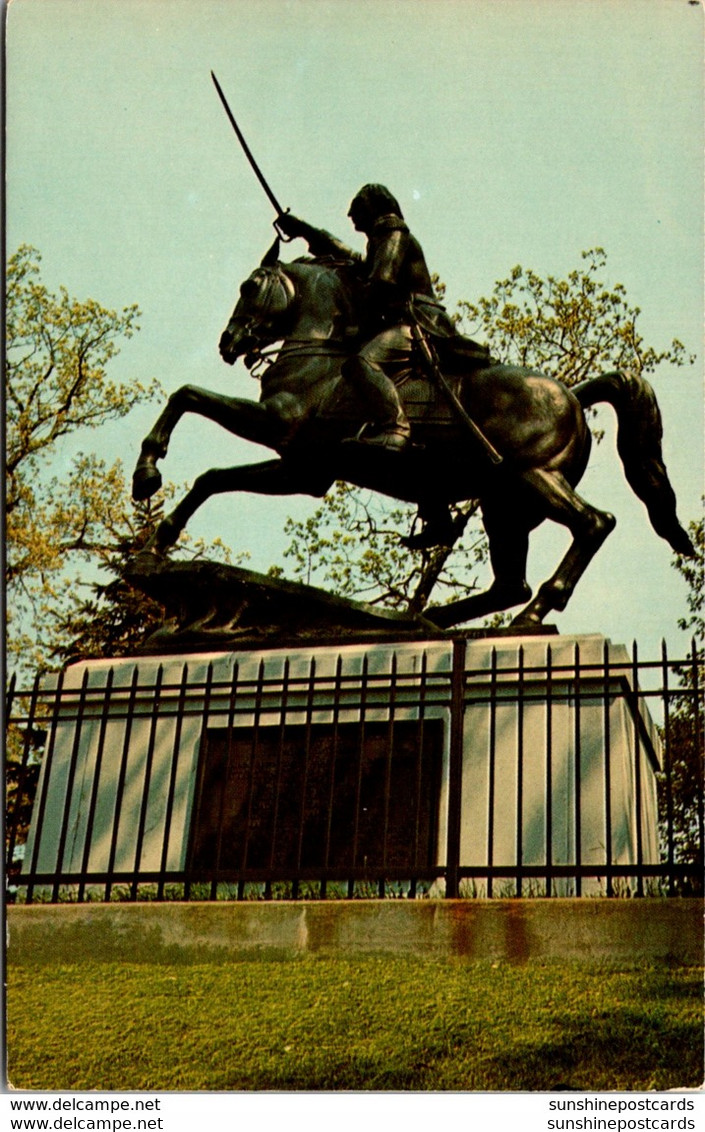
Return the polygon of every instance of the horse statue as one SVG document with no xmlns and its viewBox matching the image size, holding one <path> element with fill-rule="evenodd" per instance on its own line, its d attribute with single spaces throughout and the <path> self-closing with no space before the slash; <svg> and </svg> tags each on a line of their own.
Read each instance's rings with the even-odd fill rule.
<svg viewBox="0 0 705 1132">
<path fill-rule="evenodd" d="M 629 485 L 645 504 L 654 530 L 680 555 L 693 556 L 693 545 L 676 516 L 676 501 L 663 461 L 661 416 L 653 390 L 639 374 L 606 373 L 570 388 L 539 371 L 492 360 L 443 377 L 443 387 L 454 386 L 451 398 L 422 369 L 405 375 L 398 389 L 412 428 L 412 444 L 398 453 L 350 441 L 369 417 L 340 368 L 356 348 L 361 295 L 351 263 L 307 258 L 281 263 L 277 240 L 257 268 L 240 286 L 240 297 L 220 341 L 220 354 L 229 365 L 242 355 L 247 363 L 266 357 L 259 401 L 220 395 L 188 384 L 176 390 L 143 443 L 133 479 L 133 498 L 146 500 L 162 483 L 156 460 L 166 457 L 170 435 L 185 412 L 199 413 L 236 435 L 274 450 L 276 457 L 255 463 L 206 471 L 158 527 L 144 551 L 159 558 L 173 544 L 194 512 L 213 494 L 243 491 L 274 495 L 299 493 L 322 496 L 339 479 L 424 507 L 480 500 L 494 578 L 487 590 L 448 605 L 427 608 L 423 615 L 441 628 L 523 604 L 511 624 L 519 629 L 539 626 L 549 612 L 563 610 L 591 559 L 614 527 L 615 518 L 586 502 L 574 491 L 587 466 L 592 441 L 584 411 L 599 402 L 610 402 L 618 417 L 617 445 Z M 547 518 L 568 528 L 573 541 L 553 575 L 532 595 L 525 576 L 530 532 Z M 492 464 L 467 426 L 468 416 L 503 459 Z"/>
</svg>

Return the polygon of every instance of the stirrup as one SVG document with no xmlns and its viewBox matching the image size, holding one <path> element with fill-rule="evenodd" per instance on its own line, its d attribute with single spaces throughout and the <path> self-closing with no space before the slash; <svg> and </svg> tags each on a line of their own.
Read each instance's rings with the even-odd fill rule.
<svg viewBox="0 0 705 1132">
<path fill-rule="evenodd" d="M 408 423 L 387 425 L 370 434 L 371 426 L 369 422 L 362 426 L 355 437 L 346 439 L 343 443 L 360 445 L 381 448 L 391 451 L 402 451 L 410 444 L 411 436 L 411 430 Z"/>
</svg>

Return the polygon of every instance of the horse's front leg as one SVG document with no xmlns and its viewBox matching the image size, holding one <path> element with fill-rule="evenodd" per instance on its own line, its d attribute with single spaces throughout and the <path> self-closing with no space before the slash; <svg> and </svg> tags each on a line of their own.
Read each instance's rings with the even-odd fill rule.
<svg viewBox="0 0 705 1132">
<path fill-rule="evenodd" d="M 307 494 L 315 496 L 323 496 L 333 483 L 334 477 L 319 469 L 297 467 L 280 458 L 258 463 L 219 469 L 211 469 L 198 477 L 189 491 L 165 519 L 160 522 L 155 532 L 140 554 L 161 557 L 165 551 L 175 544 L 189 519 L 202 504 L 213 495 L 238 491 L 245 491 L 270 495 Z"/>
<path fill-rule="evenodd" d="M 192 412 L 212 420 L 234 434 L 251 441 L 275 448 L 284 443 L 300 418 L 298 404 L 294 398 L 282 395 L 260 402 L 220 395 L 192 385 L 184 385 L 170 396 L 166 406 L 142 443 L 140 455 L 133 476 L 133 499 L 146 500 L 160 488 L 162 478 L 157 466 L 157 460 L 166 456 L 172 432 L 185 412 Z"/>
</svg>

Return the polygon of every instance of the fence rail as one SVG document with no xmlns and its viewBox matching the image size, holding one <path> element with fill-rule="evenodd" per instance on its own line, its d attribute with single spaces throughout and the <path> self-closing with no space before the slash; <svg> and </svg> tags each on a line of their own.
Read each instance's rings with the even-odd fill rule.
<svg viewBox="0 0 705 1132">
<path fill-rule="evenodd" d="M 550 646 L 518 648 L 512 661 L 493 647 L 480 665 L 466 639 L 446 643 L 447 663 L 419 646 L 413 665 L 395 652 L 379 672 L 366 654 L 352 669 L 344 655 L 314 656 L 305 664 L 234 661 L 226 676 L 214 661 L 200 670 L 196 661 L 114 663 L 35 680 L 31 688 L 9 681 L 6 702 L 8 786 L 6 840 L 8 899 L 28 903 L 41 900 L 347 898 L 366 896 L 678 895 L 703 892 L 703 659 L 694 644 L 686 657 L 645 661 L 609 644 L 585 657 L 580 644 L 557 657 Z"/>
</svg>

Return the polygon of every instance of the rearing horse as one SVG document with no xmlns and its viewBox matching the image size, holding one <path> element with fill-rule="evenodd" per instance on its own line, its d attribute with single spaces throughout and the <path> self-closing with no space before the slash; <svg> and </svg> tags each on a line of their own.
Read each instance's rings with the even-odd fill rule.
<svg viewBox="0 0 705 1132">
<path fill-rule="evenodd" d="M 412 425 L 412 444 L 401 454 L 347 442 L 368 418 L 340 369 L 358 339 L 359 286 L 349 264 L 318 260 L 279 263 L 277 242 L 241 287 L 239 300 L 219 344 L 226 363 L 283 341 L 262 377 L 260 402 L 215 394 L 187 384 L 174 393 L 143 444 L 132 484 L 135 499 L 147 499 L 162 483 L 155 461 L 165 456 L 172 431 L 185 412 L 194 412 L 213 420 L 235 435 L 274 449 L 276 459 L 205 472 L 159 526 L 145 549 L 158 556 L 174 543 L 196 509 L 214 494 L 243 491 L 274 495 L 302 493 L 320 497 L 339 479 L 420 505 L 480 499 L 494 577 L 489 589 L 450 606 L 427 609 L 424 615 L 443 627 L 528 602 L 511 624 L 518 626 L 538 625 L 550 611 L 564 609 L 586 567 L 616 523 L 613 516 L 588 504 L 574 490 L 585 470 L 592 440 L 583 409 L 605 400 L 614 406 L 618 419 L 618 448 L 629 484 L 647 508 L 654 529 L 680 554 L 691 556 L 694 548 L 677 518 L 675 497 L 662 459 L 660 414 L 653 390 L 641 376 L 613 372 L 584 382 L 573 389 L 535 370 L 492 362 L 457 378 L 456 391 L 463 407 L 504 459 L 499 466 L 490 465 L 453 406 L 419 374 L 407 375 L 399 394 Z M 573 541 L 558 567 L 533 598 L 525 576 L 530 531 L 547 518 L 568 528 Z"/>
</svg>

